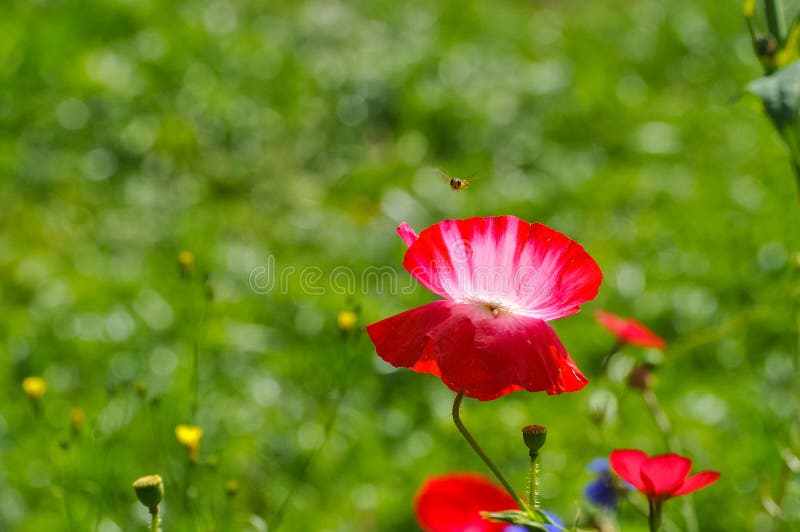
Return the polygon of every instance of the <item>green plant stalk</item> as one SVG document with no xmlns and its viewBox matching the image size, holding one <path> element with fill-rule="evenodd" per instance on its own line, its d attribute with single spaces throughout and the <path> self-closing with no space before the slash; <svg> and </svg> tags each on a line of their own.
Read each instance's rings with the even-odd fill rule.
<svg viewBox="0 0 800 532">
<path fill-rule="evenodd" d="M 150 508 L 151 518 L 151 528 L 150 526 L 152 532 L 159 532 L 160 521 L 160 517 L 159 506 L 154 506 L 156 507 Z"/>
<path fill-rule="evenodd" d="M 664 438 L 669 451 L 678 454 L 682 453 L 680 442 L 674 433 L 668 417 L 665 412 L 661 407 L 655 394 L 652 389 L 647 389 L 642 391 L 642 396 L 650 414 L 659 430 Z"/>
<path fill-rule="evenodd" d="M 192 349 L 193 353 L 192 358 L 192 364 L 191 385 L 192 391 L 191 414 L 192 421 L 196 421 L 199 402 L 199 370 L 200 360 L 198 340 L 196 339 L 196 332 L 192 344 Z"/>
<path fill-rule="evenodd" d="M 460 406 L 464 396 L 465 390 L 460 390 L 455 398 L 452 409 L 452 415 L 454 423 L 459 431 L 475 452 L 489 468 L 507 492 L 513 499 L 520 509 L 528 511 L 530 507 L 522 500 L 496 466 L 482 449 L 469 431 L 460 419 Z"/>
<path fill-rule="evenodd" d="M 609 364 L 614 355 L 624 347 L 626 343 L 622 338 L 618 338 L 615 342 L 611 349 L 607 354 L 602 360 L 601 365 L 601 373 L 607 376 Z"/>
<path fill-rule="evenodd" d="M 650 532 L 658 532 L 661 527 L 662 501 L 658 500 L 649 500 L 649 520 L 648 518 Z"/>
<path fill-rule="evenodd" d="M 787 32 L 783 6 L 783 0 L 765 0 L 764 4 L 767 23 L 770 33 L 775 37 L 781 48 L 784 44 Z"/>
<path fill-rule="evenodd" d="M 539 471 L 540 469 L 539 463 L 537 462 L 538 454 L 530 454 L 530 474 L 528 490 L 529 502 L 534 509 L 540 509 L 539 489 L 540 483 Z"/>
</svg>

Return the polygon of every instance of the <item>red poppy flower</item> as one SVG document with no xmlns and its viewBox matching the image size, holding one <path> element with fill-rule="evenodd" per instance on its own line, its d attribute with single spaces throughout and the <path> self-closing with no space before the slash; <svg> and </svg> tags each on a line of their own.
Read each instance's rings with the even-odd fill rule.
<svg viewBox="0 0 800 532">
<path fill-rule="evenodd" d="M 624 318 L 602 310 L 595 311 L 595 318 L 598 323 L 617 337 L 620 341 L 636 345 L 642 347 L 648 347 L 658 349 L 663 349 L 667 346 L 665 340 L 643 325 L 635 320 L 628 318 Z"/>
<path fill-rule="evenodd" d="M 481 517 L 480 513 L 484 511 L 499 511 L 517 509 L 515 501 L 502 489 L 481 475 L 470 473 L 456 473 L 428 479 L 417 494 L 414 506 L 416 518 L 420 526 L 427 532 L 502 532 L 509 526 L 505 523 L 492 522 Z"/>
<path fill-rule="evenodd" d="M 482 400 L 490 400 L 517 390 L 546 391 L 551 394 L 580 390 L 588 381 L 574 363 L 548 322 L 578 312 L 580 304 L 595 298 L 602 276 L 599 267 L 581 246 L 564 235 L 538 223 L 529 223 L 512 216 L 443 221 L 428 228 L 418 236 L 408 224 L 401 224 L 397 231 L 409 247 L 404 257 L 404 266 L 421 284 L 445 299 L 404 312 L 368 326 L 367 330 L 380 356 L 393 365 L 439 376 L 451 389 Z"/>
<path fill-rule="evenodd" d="M 610 456 L 610 465 L 615 472 L 654 502 L 660 502 L 670 498 L 688 494 L 703 488 L 715 482 L 720 476 L 719 472 L 709 471 L 704 471 L 688 477 L 692 463 L 690 459 L 676 454 L 666 454 L 649 457 L 643 452 L 638 450 L 614 450 Z"/>
</svg>

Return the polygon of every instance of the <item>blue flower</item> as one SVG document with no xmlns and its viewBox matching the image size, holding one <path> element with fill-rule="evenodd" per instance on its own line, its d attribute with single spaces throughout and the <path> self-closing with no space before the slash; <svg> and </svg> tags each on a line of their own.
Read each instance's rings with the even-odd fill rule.
<svg viewBox="0 0 800 532">
<path fill-rule="evenodd" d="M 586 470 L 595 474 L 597 478 L 585 486 L 584 493 L 588 500 L 598 506 L 608 511 L 615 511 L 618 503 L 620 484 L 616 483 L 612 475 L 607 458 L 598 458 L 591 461 L 587 466 Z M 626 485 L 621 489 L 627 489 Z"/>
</svg>

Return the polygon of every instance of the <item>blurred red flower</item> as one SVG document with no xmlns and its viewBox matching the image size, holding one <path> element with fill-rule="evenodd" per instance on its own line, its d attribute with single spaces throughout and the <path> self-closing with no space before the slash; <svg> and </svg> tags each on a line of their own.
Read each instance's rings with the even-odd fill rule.
<svg viewBox="0 0 800 532">
<path fill-rule="evenodd" d="M 692 463 L 691 459 L 675 454 L 666 454 L 649 457 L 643 452 L 638 450 L 614 450 L 610 456 L 610 465 L 617 474 L 645 495 L 653 502 L 659 503 L 667 499 L 688 494 L 703 488 L 715 482 L 720 476 L 719 472 L 709 471 L 704 471 L 688 477 Z"/>
<path fill-rule="evenodd" d="M 392 365 L 438 376 L 452 389 L 481 400 L 490 400 L 517 390 L 542 391 L 552 394 L 579 390 L 588 382 L 572 360 L 548 322 L 579 312 L 579 305 L 595 297 L 602 277 L 599 267 L 581 246 L 564 235 L 538 223 L 529 223 L 512 216 L 443 221 L 428 228 L 418 236 L 408 224 L 402 223 L 397 230 L 408 247 L 403 265 L 421 284 L 445 299 L 404 312 L 368 326 L 367 331 L 381 357 Z"/>
<path fill-rule="evenodd" d="M 414 506 L 416 518 L 421 528 L 427 532 L 503 532 L 509 526 L 505 523 L 496 523 L 482 518 L 479 512 L 518 509 L 514 500 L 501 488 L 482 476 L 474 473 L 457 473 L 429 478 L 417 494 Z"/>
<path fill-rule="evenodd" d="M 642 347 L 648 347 L 658 349 L 665 349 L 667 342 L 645 326 L 633 319 L 621 317 L 603 310 L 599 310 L 595 312 L 595 318 L 598 323 L 617 337 L 620 341 L 636 345 Z"/>
</svg>

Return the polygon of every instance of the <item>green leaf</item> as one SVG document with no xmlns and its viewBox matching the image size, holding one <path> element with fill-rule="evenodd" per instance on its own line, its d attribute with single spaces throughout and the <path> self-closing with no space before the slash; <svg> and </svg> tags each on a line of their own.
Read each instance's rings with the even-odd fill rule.
<svg viewBox="0 0 800 532">
<path fill-rule="evenodd" d="M 482 512 L 483 516 L 494 521 L 498 521 L 526 527 L 528 530 L 537 531 L 547 531 L 546 525 L 553 525 L 558 526 L 550 520 L 544 512 L 531 508 L 527 513 L 519 510 L 511 510 L 499 512 Z"/>
<path fill-rule="evenodd" d="M 787 126 L 797 123 L 798 109 L 800 105 L 800 61 L 796 61 L 770 75 L 754 80 L 747 86 L 747 90 L 761 98 L 765 110 L 778 130 L 782 132 Z"/>
</svg>

